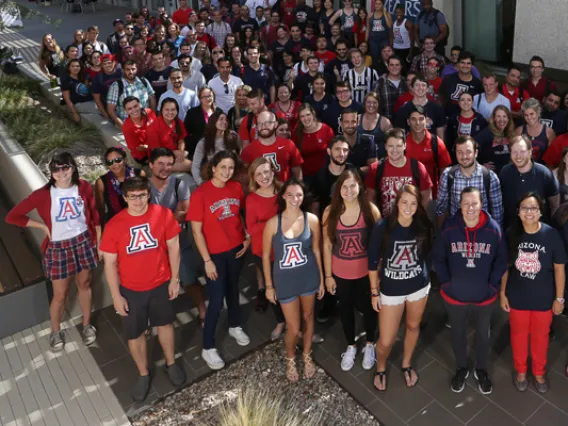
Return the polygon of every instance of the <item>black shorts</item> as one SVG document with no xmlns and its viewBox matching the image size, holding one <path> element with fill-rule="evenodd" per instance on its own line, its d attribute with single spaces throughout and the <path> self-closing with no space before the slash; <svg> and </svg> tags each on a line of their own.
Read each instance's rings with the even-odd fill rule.
<svg viewBox="0 0 568 426">
<path fill-rule="evenodd" d="M 145 332 L 148 327 L 148 321 L 152 327 L 157 326 L 164 326 L 173 323 L 175 316 L 172 303 L 169 299 L 169 295 L 168 291 L 169 281 L 166 282 L 151 290 L 138 292 L 120 286 L 120 293 L 125 298 L 128 303 L 129 311 L 127 316 L 123 318 L 123 324 L 125 335 L 128 340 L 132 340 L 136 339 Z"/>
</svg>

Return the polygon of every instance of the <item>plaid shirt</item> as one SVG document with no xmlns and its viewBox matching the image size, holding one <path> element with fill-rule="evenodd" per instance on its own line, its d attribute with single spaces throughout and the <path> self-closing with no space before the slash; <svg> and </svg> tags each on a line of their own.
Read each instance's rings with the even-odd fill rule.
<svg viewBox="0 0 568 426">
<path fill-rule="evenodd" d="M 123 106 L 123 100 L 128 96 L 133 96 L 139 99 L 141 104 L 142 109 L 150 107 L 149 102 L 150 97 L 155 95 L 154 91 L 150 83 L 143 77 L 144 82 L 140 78 L 136 77 L 135 81 L 131 84 L 122 77 L 122 80 L 124 87 L 123 93 L 119 96 L 119 87 L 118 82 L 114 82 L 110 87 L 107 96 L 107 104 L 111 104 L 116 105 L 116 114 L 121 120 L 125 120 L 128 116 Z"/>
<path fill-rule="evenodd" d="M 226 38 L 227 34 L 231 33 L 231 26 L 226 22 L 221 22 L 218 24 L 215 22 L 213 22 L 206 27 L 206 32 L 214 38 L 218 46 L 222 47 Z"/>
<path fill-rule="evenodd" d="M 380 114 L 392 121 L 394 117 L 394 107 L 400 95 L 409 91 L 405 80 L 402 76 L 398 88 L 388 79 L 388 75 L 380 78 L 375 86 L 374 91 L 379 95 L 380 103 L 379 109 Z"/>
<path fill-rule="evenodd" d="M 490 213 L 492 218 L 501 225 L 503 220 L 503 210 L 501 186 L 498 177 L 493 171 L 489 171 L 490 179 L 490 193 L 488 197 L 485 193 L 483 178 L 482 166 L 476 162 L 476 168 L 470 179 L 462 174 L 461 168 L 457 168 L 452 189 L 450 210 L 448 216 L 453 216 L 460 208 L 460 200 L 463 189 L 469 186 L 473 186 L 481 191 L 483 202 L 483 210 Z M 437 216 L 443 216 L 448 210 L 448 177 L 451 167 L 447 167 L 443 172 L 440 178 L 437 199 L 437 205 L 436 212 Z"/>
<path fill-rule="evenodd" d="M 422 53 L 414 58 L 410 68 L 410 72 L 418 73 L 422 76 L 426 76 L 427 67 L 428 61 L 432 58 L 426 57 L 425 53 Z M 444 67 L 446 62 L 444 57 L 436 53 L 433 57 L 437 59 L 439 64 L 439 68 L 441 71 Z"/>
</svg>

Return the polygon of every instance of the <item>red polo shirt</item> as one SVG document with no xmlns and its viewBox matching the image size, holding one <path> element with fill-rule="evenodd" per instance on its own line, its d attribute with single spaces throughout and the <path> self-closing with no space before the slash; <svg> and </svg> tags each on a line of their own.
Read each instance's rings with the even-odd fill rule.
<svg viewBox="0 0 568 426">
<path fill-rule="evenodd" d="M 501 93 L 510 101 L 511 107 L 511 112 L 519 112 L 521 109 L 522 102 L 530 97 L 529 93 L 525 90 L 520 87 L 515 88 L 514 92 L 509 92 L 505 83 L 501 87 Z"/>
<path fill-rule="evenodd" d="M 172 21 L 176 23 L 181 26 L 185 26 L 188 25 L 189 21 L 189 16 L 193 11 L 194 10 L 188 7 L 185 10 L 180 8 L 173 13 L 172 17 Z"/>
</svg>

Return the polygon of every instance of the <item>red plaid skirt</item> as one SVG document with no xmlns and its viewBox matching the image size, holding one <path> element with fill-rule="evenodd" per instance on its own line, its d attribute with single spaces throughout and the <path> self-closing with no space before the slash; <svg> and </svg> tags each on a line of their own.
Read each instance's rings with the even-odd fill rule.
<svg viewBox="0 0 568 426">
<path fill-rule="evenodd" d="M 95 248 L 91 242 L 88 231 L 70 239 L 61 241 L 49 241 L 43 257 L 43 267 L 46 278 L 53 280 L 59 280 L 71 277 L 83 270 L 89 270 L 97 267 L 97 256 Z"/>
</svg>

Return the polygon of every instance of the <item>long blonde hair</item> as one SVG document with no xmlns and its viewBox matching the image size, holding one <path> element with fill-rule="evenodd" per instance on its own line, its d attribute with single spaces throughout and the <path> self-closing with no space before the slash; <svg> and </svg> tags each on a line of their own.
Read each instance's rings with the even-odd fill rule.
<svg viewBox="0 0 568 426">
<path fill-rule="evenodd" d="M 45 41 L 46 37 L 51 36 L 53 44 L 55 48 L 55 52 L 59 57 L 60 61 L 63 62 L 65 58 L 64 53 L 56 41 L 56 39 L 51 35 L 53 34 L 48 33 L 48 34 L 43 35 L 38 58 L 40 62 L 41 61 L 46 60 L 51 54 L 49 50 L 45 45 Z"/>
<path fill-rule="evenodd" d="M 254 176 L 256 169 L 260 166 L 265 164 L 269 164 L 271 169 L 273 172 L 273 180 L 274 194 L 277 194 L 280 189 L 282 185 L 277 176 L 277 171 L 273 161 L 265 157 L 257 157 L 251 164 L 248 169 L 248 176 L 249 180 L 248 189 L 250 193 L 257 191 L 260 187 L 256 182 Z"/>
</svg>

